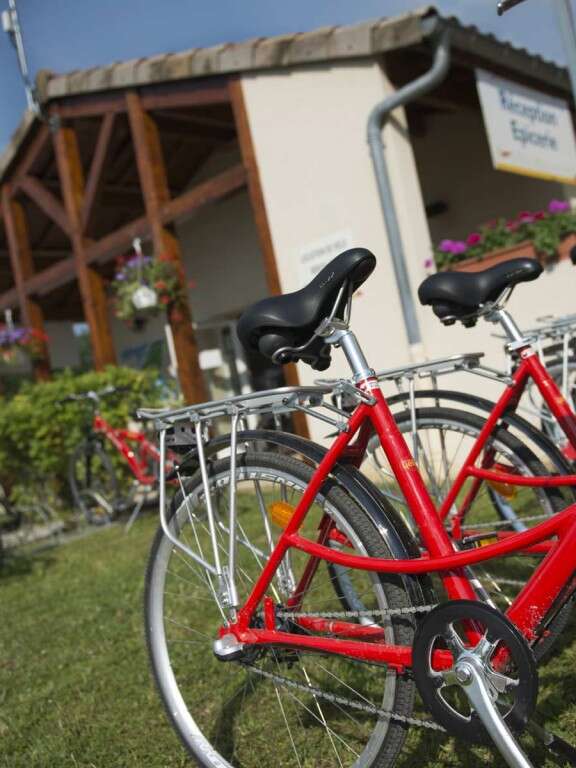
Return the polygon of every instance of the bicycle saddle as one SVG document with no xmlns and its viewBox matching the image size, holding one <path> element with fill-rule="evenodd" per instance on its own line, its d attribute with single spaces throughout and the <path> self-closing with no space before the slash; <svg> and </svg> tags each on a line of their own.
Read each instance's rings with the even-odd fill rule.
<svg viewBox="0 0 576 768">
<path fill-rule="evenodd" d="M 434 313 L 446 324 L 451 324 L 458 320 L 465 320 L 465 325 L 474 325 L 476 318 L 472 316 L 487 302 L 496 300 L 506 288 L 515 286 L 519 283 L 531 281 L 539 277 L 543 270 L 538 260 L 520 257 L 478 272 L 441 272 L 430 276 L 420 285 L 418 293 L 421 304 L 432 305 Z"/>
<path fill-rule="evenodd" d="M 300 353 L 285 352 L 274 359 L 274 354 L 284 347 L 300 347 L 310 340 L 322 320 L 330 315 L 342 287 L 348 282 L 350 291 L 355 291 L 369 276 L 375 268 L 376 260 L 371 252 L 363 248 L 353 248 L 340 254 L 321 270 L 308 285 L 296 292 L 263 299 L 245 310 L 237 324 L 238 336 L 247 351 L 255 350 L 281 364 L 303 360 L 317 370 L 325 370 L 330 364 L 330 349 L 321 338 L 317 338 Z M 348 299 L 348 293 L 344 292 L 335 313 L 336 317 L 342 318 Z"/>
</svg>

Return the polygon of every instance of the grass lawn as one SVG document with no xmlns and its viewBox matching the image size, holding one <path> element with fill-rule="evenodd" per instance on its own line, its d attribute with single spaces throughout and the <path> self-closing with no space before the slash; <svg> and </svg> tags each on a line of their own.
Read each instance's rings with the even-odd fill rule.
<svg viewBox="0 0 576 768">
<path fill-rule="evenodd" d="M 149 674 L 142 629 L 142 597 L 145 562 L 156 521 L 153 515 L 139 520 L 128 536 L 121 527 L 113 527 L 32 557 L 9 558 L 0 574 L 0 768 L 168 768 L 190 764 L 179 742 L 169 726 Z M 576 741 L 576 624 L 573 620 L 553 657 L 541 670 L 540 720 L 571 741 Z M 490 766 L 497 768 L 505 765 L 490 752 L 434 735 L 413 731 L 398 767 L 419 766 L 430 768 Z M 536 766 L 551 765 L 540 750 L 530 752 Z"/>
</svg>

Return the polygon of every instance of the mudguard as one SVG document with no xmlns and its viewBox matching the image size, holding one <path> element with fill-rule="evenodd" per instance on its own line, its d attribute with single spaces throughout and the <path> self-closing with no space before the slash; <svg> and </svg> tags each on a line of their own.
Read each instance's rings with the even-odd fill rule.
<svg viewBox="0 0 576 768">
<path fill-rule="evenodd" d="M 331 476 L 356 502 L 369 516 L 383 538 L 395 559 L 404 559 L 420 557 L 420 552 L 417 543 L 399 514 L 376 486 L 354 466 L 337 463 L 332 471 Z M 301 455 L 315 464 L 319 464 L 327 453 L 327 449 L 309 440 L 285 432 L 266 430 L 238 431 L 238 443 L 264 442 L 284 448 Z M 419 605 L 436 602 L 433 588 L 427 576 L 403 576 L 403 581 L 413 603 Z M 194 474 L 199 467 L 198 452 L 194 447 L 183 458 L 177 469 L 179 474 Z M 230 435 L 222 435 L 208 442 L 205 446 L 205 454 L 207 459 L 230 445 Z"/>
</svg>

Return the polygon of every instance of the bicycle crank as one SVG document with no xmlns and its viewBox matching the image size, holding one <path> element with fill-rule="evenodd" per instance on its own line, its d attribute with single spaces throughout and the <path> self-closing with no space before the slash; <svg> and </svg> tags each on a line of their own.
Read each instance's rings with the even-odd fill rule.
<svg viewBox="0 0 576 768">
<path fill-rule="evenodd" d="M 520 733 L 526 726 L 535 708 L 538 691 L 538 675 L 534 656 L 523 635 L 501 612 L 483 603 L 461 600 L 447 603 L 436 608 L 427 615 L 418 627 L 413 647 L 413 665 L 414 677 L 422 698 L 437 722 L 441 723 L 450 734 L 472 742 L 486 743 L 488 735 L 511 768 L 533 768 L 512 733 Z M 437 669 L 432 666 L 433 653 L 449 649 L 453 661 L 449 668 Z"/>
</svg>

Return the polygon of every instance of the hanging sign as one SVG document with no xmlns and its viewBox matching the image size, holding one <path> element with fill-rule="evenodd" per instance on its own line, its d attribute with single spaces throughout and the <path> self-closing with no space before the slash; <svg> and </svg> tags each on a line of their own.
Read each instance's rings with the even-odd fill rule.
<svg viewBox="0 0 576 768">
<path fill-rule="evenodd" d="M 494 75 L 484 70 L 476 70 L 477 87 L 493 163 L 496 169 L 549 180 L 572 184 L 576 183 L 576 145 L 572 120 L 567 102 Z"/>
</svg>

